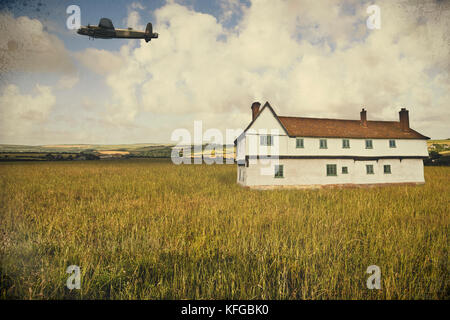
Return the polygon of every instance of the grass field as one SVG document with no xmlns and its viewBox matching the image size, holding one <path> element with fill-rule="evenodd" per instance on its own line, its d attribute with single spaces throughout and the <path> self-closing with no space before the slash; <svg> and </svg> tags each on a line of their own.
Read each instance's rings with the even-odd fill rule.
<svg viewBox="0 0 450 320">
<path fill-rule="evenodd" d="M 426 184 L 422 186 L 399 186 L 365 189 L 342 189 L 257 191 L 241 188 L 236 183 L 236 165 L 173 165 L 170 161 L 154 160 L 0 163 L 0 216 L 1 298 L 48 299 L 343 299 L 450 299 L 449 259 L 448 255 L 450 174 L 450 167 L 425 167 Z M 81 290 L 71 290 L 66 288 L 68 265 L 81 266 Z M 377 264 L 381 269 L 381 290 L 368 290 L 366 268 Z"/>
</svg>

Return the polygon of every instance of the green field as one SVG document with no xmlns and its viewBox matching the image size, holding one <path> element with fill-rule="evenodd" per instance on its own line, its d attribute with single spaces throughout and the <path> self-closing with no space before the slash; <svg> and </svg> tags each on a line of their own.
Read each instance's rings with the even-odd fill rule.
<svg viewBox="0 0 450 320">
<path fill-rule="evenodd" d="M 425 167 L 426 184 L 421 186 L 395 186 L 375 188 L 256 191 L 239 187 L 236 183 L 236 165 L 173 165 L 170 161 L 154 160 L 114 160 L 74 162 L 0 162 L 0 216 L 1 298 L 40 299 L 346 299 L 450 299 L 449 259 L 448 255 L 450 174 L 450 167 Z M 70 265 L 81 266 L 81 290 L 68 290 L 65 285 L 68 275 L 65 269 Z M 377 264 L 381 269 L 381 290 L 368 290 L 366 268 Z"/>
<path fill-rule="evenodd" d="M 450 144 L 450 139 L 442 139 L 440 140 L 427 140 L 427 144 L 429 145 L 434 144 Z"/>
</svg>

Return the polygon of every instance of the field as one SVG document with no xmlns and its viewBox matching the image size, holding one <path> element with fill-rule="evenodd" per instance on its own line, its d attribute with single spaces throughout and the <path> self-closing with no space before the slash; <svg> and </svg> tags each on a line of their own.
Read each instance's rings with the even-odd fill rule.
<svg viewBox="0 0 450 320">
<path fill-rule="evenodd" d="M 46 145 L 40 146 L 12 145 L 0 144 L 0 161 L 60 161 L 101 159 L 121 159 L 164 158 L 171 159 L 172 149 L 176 146 L 171 144 L 154 144 L 148 143 L 146 144 L 99 145 Z M 209 157 L 220 156 L 224 158 L 234 158 L 234 145 L 230 146 L 222 145 L 212 152 L 206 149 L 206 145 L 202 145 L 203 151 L 194 153 L 193 146 L 190 147 L 194 157 L 205 156 Z"/>
<path fill-rule="evenodd" d="M 40 299 L 450 299 L 449 259 L 448 255 L 450 174 L 450 167 L 425 167 L 426 184 L 422 186 L 393 186 L 384 188 L 256 191 L 242 188 L 236 185 L 236 165 L 173 165 L 169 160 L 143 160 L 60 162 L 0 162 L 0 218 L 1 298 Z M 68 265 L 81 266 L 81 290 L 69 290 L 66 286 Z M 374 264 L 381 268 L 381 290 L 368 290 L 366 268 Z"/>
</svg>

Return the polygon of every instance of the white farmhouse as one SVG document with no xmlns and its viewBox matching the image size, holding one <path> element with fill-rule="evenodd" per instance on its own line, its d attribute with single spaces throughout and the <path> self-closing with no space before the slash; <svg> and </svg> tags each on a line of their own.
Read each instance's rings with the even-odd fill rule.
<svg viewBox="0 0 450 320">
<path fill-rule="evenodd" d="M 410 128 L 408 111 L 403 107 L 399 113 L 399 121 L 368 121 L 366 111 L 362 109 L 359 120 L 349 120 L 278 116 L 268 102 L 260 109 L 261 104 L 256 102 L 252 104 L 252 121 L 240 136 L 235 141 L 237 153 L 236 158 L 238 165 L 237 180 L 240 185 L 252 187 L 281 186 L 297 186 L 314 187 L 328 185 L 359 185 L 405 183 L 423 184 L 424 176 L 423 159 L 428 156 L 426 140 L 430 139 Z"/>
</svg>

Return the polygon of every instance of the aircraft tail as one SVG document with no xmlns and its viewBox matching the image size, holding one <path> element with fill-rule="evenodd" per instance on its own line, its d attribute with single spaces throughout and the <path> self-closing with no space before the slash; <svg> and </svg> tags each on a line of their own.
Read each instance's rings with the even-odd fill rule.
<svg viewBox="0 0 450 320">
<path fill-rule="evenodd" d="M 145 32 L 145 41 L 148 42 L 153 38 L 158 38 L 158 33 L 153 33 L 152 23 L 148 23 Z"/>
</svg>

